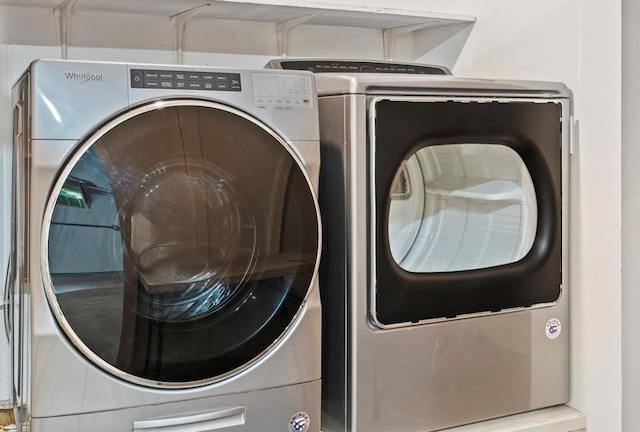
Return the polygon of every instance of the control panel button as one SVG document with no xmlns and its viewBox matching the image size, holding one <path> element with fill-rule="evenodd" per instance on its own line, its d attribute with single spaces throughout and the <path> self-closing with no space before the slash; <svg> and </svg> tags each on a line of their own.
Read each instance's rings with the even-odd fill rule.
<svg viewBox="0 0 640 432">
<path fill-rule="evenodd" d="M 144 76 L 143 71 L 133 69 L 135 70 L 131 70 L 131 87 L 134 88 L 143 88 L 144 86 Z"/>
<path fill-rule="evenodd" d="M 241 83 L 239 74 L 230 74 L 230 86 L 231 90 L 240 90 Z"/>
</svg>

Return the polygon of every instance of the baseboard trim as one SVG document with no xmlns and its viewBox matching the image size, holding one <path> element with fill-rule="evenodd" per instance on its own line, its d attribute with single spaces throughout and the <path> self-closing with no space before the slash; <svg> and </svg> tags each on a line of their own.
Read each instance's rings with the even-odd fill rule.
<svg viewBox="0 0 640 432">
<path fill-rule="evenodd" d="M 565 405 L 562 405 L 491 420 L 480 422 L 459 427 L 442 430 L 441 432 L 569 432 L 586 431 L 586 415 L 579 411 Z"/>
</svg>

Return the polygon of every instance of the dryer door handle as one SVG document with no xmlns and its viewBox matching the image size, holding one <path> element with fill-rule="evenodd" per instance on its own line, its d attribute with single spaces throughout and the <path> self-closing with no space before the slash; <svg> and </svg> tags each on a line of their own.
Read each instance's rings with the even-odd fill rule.
<svg viewBox="0 0 640 432">
<path fill-rule="evenodd" d="M 137 421 L 133 423 L 133 431 L 154 432 L 204 432 L 241 425 L 245 424 L 245 406 L 226 409 L 204 414 L 183 417 L 179 417 L 151 420 Z"/>
</svg>

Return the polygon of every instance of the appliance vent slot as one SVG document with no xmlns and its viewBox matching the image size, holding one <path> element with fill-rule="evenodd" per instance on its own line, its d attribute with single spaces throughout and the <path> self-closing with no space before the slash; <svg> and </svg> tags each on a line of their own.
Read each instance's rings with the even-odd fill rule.
<svg viewBox="0 0 640 432">
<path fill-rule="evenodd" d="M 411 194 L 411 186 L 405 162 L 403 164 L 402 168 L 399 172 L 394 181 L 391 193 L 391 199 L 407 199 Z"/>
</svg>

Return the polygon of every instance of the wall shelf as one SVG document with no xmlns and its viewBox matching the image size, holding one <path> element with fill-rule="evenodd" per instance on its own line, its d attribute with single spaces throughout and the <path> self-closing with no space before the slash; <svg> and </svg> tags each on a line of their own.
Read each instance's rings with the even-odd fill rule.
<svg viewBox="0 0 640 432">
<path fill-rule="evenodd" d="M 456 59 L 476 18 L 471 16 L 404 10 L 384 7 L 380 8 L 333 5 L 313 1 L 289 0 L 255 0 L 251 1 L 237 0 L 33 0 L 0 0 L 0 7 L 39 10 L 48 9 L 56 12 L 58 36 L 63 58 L 66 53 L 66 46 L 73 46 L 66 39 L 77 13 L 102 13 L 137 14 L 152 17 L 179 17 L 197 9 L 197 20 L 216 20 L 249 21 L 264 23 L 275 23 L 277 27 L 277 55 L 287 56 L 289 32 L 298 26 L 332 26 L 365 29 L 379 32 L 381 46 L 385 46 L 381 58 L 394 59 L 396 40 L 411 38 L 414 34 L 424 36 L 425 32 L 436 31 L 435 39 L 439 45 L 455 38 L 455 42 L 447 45 L 448 58 Z M 185 48 L 182 36 L 184 26 L 173 26 L 179 34 L 174 35 L 177 62 L 182 56 L 178 52 Z M 420 58 L 423 52 L 415 53 L 412 47 L 412 60 Z M 426 52 L 436 45 L 426 44 Z M 446 28 L 451 30 L 442 32 Z"/>
<path fill-rule="evenodd" d="M 385 29 L 414 24 L 427 23 L 431 26 L 437 26 L 475 23 L 475 18 L 471 16 L 411 11 L 389 8 L 373 8 L 369 7 L 351 8 L 342 7 L 330 8 L 320 3 L 315 7 L 259 2 L 249 2 L 237 0 L 135 0 L 77 0 L 73 10 L 81 11 L 129 13 L 170 17 L 190 9 L 209 3 L 211 6 L 199 14 L 200 18 L 278 22 L 285 21 L 305 15 L 316 14 L 307 24 Z M 56 8 L 63 0 L 0 0 L 0 6 L 21 7 Z M 314 2 L 305 2 L 306 5 L 314 5 Z"/>
</svg>

